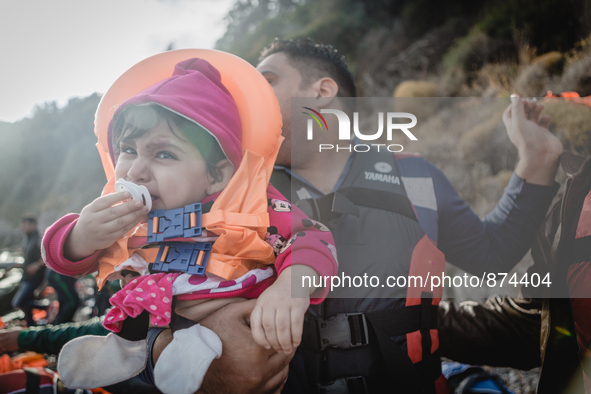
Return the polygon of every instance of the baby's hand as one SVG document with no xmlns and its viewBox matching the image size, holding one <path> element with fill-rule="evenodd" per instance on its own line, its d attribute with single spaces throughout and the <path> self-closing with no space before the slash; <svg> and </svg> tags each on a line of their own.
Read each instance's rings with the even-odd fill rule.
<svg viewBox="0 0 591 394">
<path fill-rule="evenodd" d="M 272 347 L 278 352 L 291 353 L 300 344 L 303 330 L 304 316 L 310 304 L 309 294 L 304 294 L 299 298 L 292 298 L 291 290 L 291 276 L 287 272 L 287 268 L 279 277 L 276 282 L 264 291 L 258 299 L 250 320 L 253 337 L 258 344 L 268 349 Z"/>
<path fill-rule="evenodd" d="M 70 260 L 77 261 L 88 257 L 97 250 L 109 247 L 118 239 L 138 224 L 149 211 L 140 200 L 131 200 L 118 205 L 114 205 L 131 197 L 129 192 L 119 192 L 99 197 L 83 208 L 76 224 L 66 240 L 64 247 L 64 256 Z"/>
</svg>

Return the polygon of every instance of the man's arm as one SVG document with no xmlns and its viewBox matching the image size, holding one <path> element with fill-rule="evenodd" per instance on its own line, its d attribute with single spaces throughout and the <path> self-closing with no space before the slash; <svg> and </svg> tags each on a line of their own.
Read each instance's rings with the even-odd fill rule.
<svg viewBox="0 0 591 394">
<path fill-rule="evenodd" d="M 508 298 L 493 296 L 484 303 L 468 301 L 459 304 L 447 301 L 442 301 L 439 308 L 438 329 L 441 356 L 463 363 L 504 367 L 509 367 L 526 370 L 541 366 L 540 350 L 541 312 L 542 302 L 538 299 Z"/>
<path fill-rule="evenodd" d="M 0 333 L 0 352 L 10 352 L 20 350 L 28 350 L 41 353 L 58 354 L 65 343 L 80 336 L 87 335 L 98 335 L 105 336 L 109 332 L 102 325 L 102 319 L 97 317 L 86 321 L 77 323 L 65 323 L 53 326 L 51 325 L 26 329 L 19 328 L 15 329 L 3 330 Z"/>
<path fill-rule="evenodd" d="M 559 185 L 553 181 L 562 149 L 560 141 L 547 130 L 548 118 L 538 119 L 542 107 L 534 103 L 526 103 L 519 101 L 510 105 L 503 115 L 509 137 L 519 151 L 520 159 L 515 172 L 494 210 L 481 221 L 462 200 L 449 182 L 439 170 L 432 166 L 431 171 L 436 192 L 439 220 L 439 247 L 445 254 L 448 261 L 472 273 L 478 275 L 484 272 L 508 272 L 525 254 L 532 244 L 536 232 L 542 222 Z"/>
<path fill-rule="evenodd" d="M 522 100 L 516 95 L 512 95 L 512 104 L 503 112 L 503 119 L 509 138 L 518 150 L 519 160 L 515 170 L 516 175 L 531 184 L 548 186 L 553 184 L 558 167 L 558 160 L 563 151 L 563 146 L 559 139 L 547 130 L 551 118 L 547 115 L 539 118 L 544 107 L 535 101 Z"/>
<path fill-rule="evenodd" d="M 42 259 L 39 259 L 39 260 L 28 264 L 25 268 L 26 272 L 30 275 L 35 275 L 39 269 L 40 269 L 45 265 Z"/>
</svg>

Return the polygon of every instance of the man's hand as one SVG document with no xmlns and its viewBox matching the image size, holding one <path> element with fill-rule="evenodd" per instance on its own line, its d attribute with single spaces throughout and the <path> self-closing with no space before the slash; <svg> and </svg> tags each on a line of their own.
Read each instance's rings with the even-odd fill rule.
<svg viewBox="0 0 591 394">
<path fill-rule="evenodd" d="M 18 337 L 20 333 L 25 329 L 20 327 L 19 328 L 9 329 L 4 330 L 0 331 L 0 353 L 6 353 L 13 352 L 19 350 L 18 341 Z"/>
<path fill-rule="evenodd" d="M 223 349 L 221 358 L 214 360 L 204 378 L 202 386 L 198 393 L 208 394 L 221 393 L 279 393 L 287 379 L 289 363 L 294 354 L 277 353 L 273 350 L 267 350 L 256 343 L 253 338 L 250 328 L 250 316 L 257 300 L 252 300 L 243 302 L 232 303 L 212 314 L 199 323 L 213 331 L 221 338 Z"/>
<path fill-rule="evenodd" d="M 28 264 L 26 268 L 25 267 L 26 272 L 30 275 L 34 275 L 40 268 L 44 266 L 44 262 L 42 260 L 38 260 L 38 261 Z"/>
<path fill-rule="evenodd" d="M 144 217 L 148 213 L 148 209 L 140 200 L 131 200 L 118 205 L 114 205 L 132 197 L 129 192 L 119 192 L 99 197 L 83 208 L 77 223 L 67 238 L 64 247 L 64 256 L 70 260 L 77 261 L 88 257 L 97 250 L 106 248 L 110 246 L 127 232 L 135 227 Z"/>
<path fill-rule="evenodd" d="M 544 106 L 534 101 L 523 100 L 517 96 L 512 96 L 512 104 L 503 112 L 503 120 L 510 140 L 517 147 L 519 154 L 519 161 L 514 173 L 529 183 L 541 185 L 552 185 L 558 168 L 558 160 L 563 151 L 563 146 L 559 139 L 547 130 L 551 119 L 547 115 L 539 118 Z"/>
</svg>

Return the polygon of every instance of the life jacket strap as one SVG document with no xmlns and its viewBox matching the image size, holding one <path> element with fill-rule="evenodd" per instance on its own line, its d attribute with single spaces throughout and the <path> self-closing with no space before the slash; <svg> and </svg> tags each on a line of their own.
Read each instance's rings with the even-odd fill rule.
<svg viewBox="0 0 591 394">
<path fill-rule="evenodd" d="M 327 195 L 317 198 L 299 200 L 295 205 L 299 208 L 310 218 L 317 221 L 328 221 L 343 214 L 351 214 L 358 217 L 359 215 L 359 208 L 352 202 L 348 199 L 340 192 L 334 192 Z"/>
<path fill-rule="evenodd" d="M 337 379 L 330 383 L 325 385 L 317 383 L 317 392 L 320 394 L 369 394 L 369 392 L 365 378 L 362 376 L 356 376 L 354 377 L 346 377 Z"/>
<path fill-rule="evenodd" d="M 377 337 L 386 368 L 396 387 L 400 388 L 401 392 L 410 393 L 435 393 L 434 381 L 441 375 L 441 364 L 437 353 L 431 355 L 431 342 L 430 329 L 437 329 L 438 311 L 438 305 L 432 305 L 432 294 L 423 292 L 420 305 L 409 306 L 392 311 L 379 311 L 370 313 L 366 315 Z M 420 331 L 422 340 L 422 360 L 414 365 L 407 353 L 399 348 L 390 337 L 404 334 L 404 330 L 408 332 Z"/>
<path fill-rule="evenodd" d="M 301 346 L 306 349 L 317 351 L 322 351 L 328 347 L 337 347 L 343 349 L 369 345 L 369 329 L 374 331 L 389 375 L 394 379 L 404 393 L 415 393 L 432 392 L 434 381 L 441 375 L 440 363 L 436 362 L 437 356 L 431 354 L 430 330 L 437 328 L 438 306 L 432 304 L 432 298 L 424 298 L 422 303 L 397 309 L 379 311 L 367 313 L 341 313 L 328 319 L 315 318 L 307 320 L 304 324 L 304 329 Z M 423 341 L 423 360 L 414 365 L 407 353 L 399 347 L 390 337 L 403 335 L 420 330 Z M 342 386 L 343 382 L 335 383 L 329 386 L 336 384 Z M 401 376 L 405 379 L 395 379 Z"/>
<path fill-rule="evenodd" d="M 201 236 L 202 232 L 202 207 L 201 203 L 197 203 L 187 205 L 182 208 L 172 209 L 166 210 L 162 209 L 150 211 L 148 215 L 148 227 L 147 242 L 150 243 L 162 242 L 168 239 L 183 237 L 188 238 Z"/>
<path fill-rule="evenodd" d="M 344 349 L 367 345 L 369 341 L 368 330 L 368 320 L 374 327 L 383 328 L 389 337 L 404 335 L 411 332 L 428 330 L 437 328 L 438 306 L 434 305 L 413 305 L 398 309 L 373 312 L 367 314 L 359 313 L 340 313 L 328 319 L 316 318 L 305 321 L 301 346 L 309 350 L 322 351 L 327 347 L 336 347 Z"/>
<path fill-rule="evenodd" d="M 172 304 L 171 315 L 171 321 L 169 326 L 173 335 L 177 330 L 185 329 L 193 326 L 199 323 L 198 322 L 191 320 L 176 313 L 176 298 L 173 298 Z"/>
<path fill-rule="evenodd" d="M 304 323 L 304 329 L 301 346 L 316 351 L 321 351 L 330 346 L 345 349 L 368 345 L 369 341 L 369 336 L 366 319 L 363 313 L 341 313 L 328 319 L 324 319 L 318 318 L 310 320 Z"/>
<path fill-rule="evenodd" d="M 348 187 L 318 198 L 299 200 L 296 205 L 309 217 L 317 221 L 327 221 L 344 214 L 351 214 L 359 217 L 359 206 L 374 208 L 380 209 L 401 214 L 413 220 L 417 220 L 416 216 L 409 199 L 405 195 L 379 190 L 375 190 L 357 187 Z"/>
<path fill-rule="evenodd" d="M 178 237 L 189 238 L 202 235 L 202 214 L 209 212 L 214 202 L 212 201 L 204 204 L 199 203 L 188 205 L 183 208 L 168 210 L 155 210 L 150 212 L 148 226 L 148 243 L 160 242 L 158 253 L 154 262 L 150 264 L 150 272 L 183 272 L 194 275 L 205 275 L 205 272 L 213 244 L 212 242 L 162 242 L 162 240 Z"/>
<path fill-rule="evenodd" d="M 572 255 L 571 264 L 574 264 L 584 262 L 591 261 L 591 236 L 586 236 L 579 238 L 575 239 L 573 243 L 573 250 Z"/>
<path fill-rule="evenodd" d="M 151 268 L 151 271 L 158 272 L 182 272 L 190 274 L 204 276 L 205 272 L 213 244 L 212 242 L 195 242 L 191 243 L 185 242 L 163 242 L 160 247 L 155 261 Z"/>
</svg>

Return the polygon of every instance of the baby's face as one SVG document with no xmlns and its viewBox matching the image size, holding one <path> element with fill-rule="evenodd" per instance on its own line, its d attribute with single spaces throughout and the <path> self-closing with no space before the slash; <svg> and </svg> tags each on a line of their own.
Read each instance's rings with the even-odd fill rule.
<svg viewBox="0 0 591 394">
<path fill-rule="evenodd" d="M 125 137 L 125 130 L 119 147 L 120 153 L 115 169 L 116 180 L 122 178 L 137 184 L 146 186 L 153 200 L 152 209 L 172 209 L 199 202 L 209 194 L 208 190 L 213 183 L 213 179 L 208 172 L 206 163 L 199 151 L 192 143 L 179 139 L 170 129 L 166 122 L 160 122 L 155 128 L 141 136 L 133 139 Z M 182 135 L 179 131 L 175 130 L 175 134 Z"/>
</svg>

